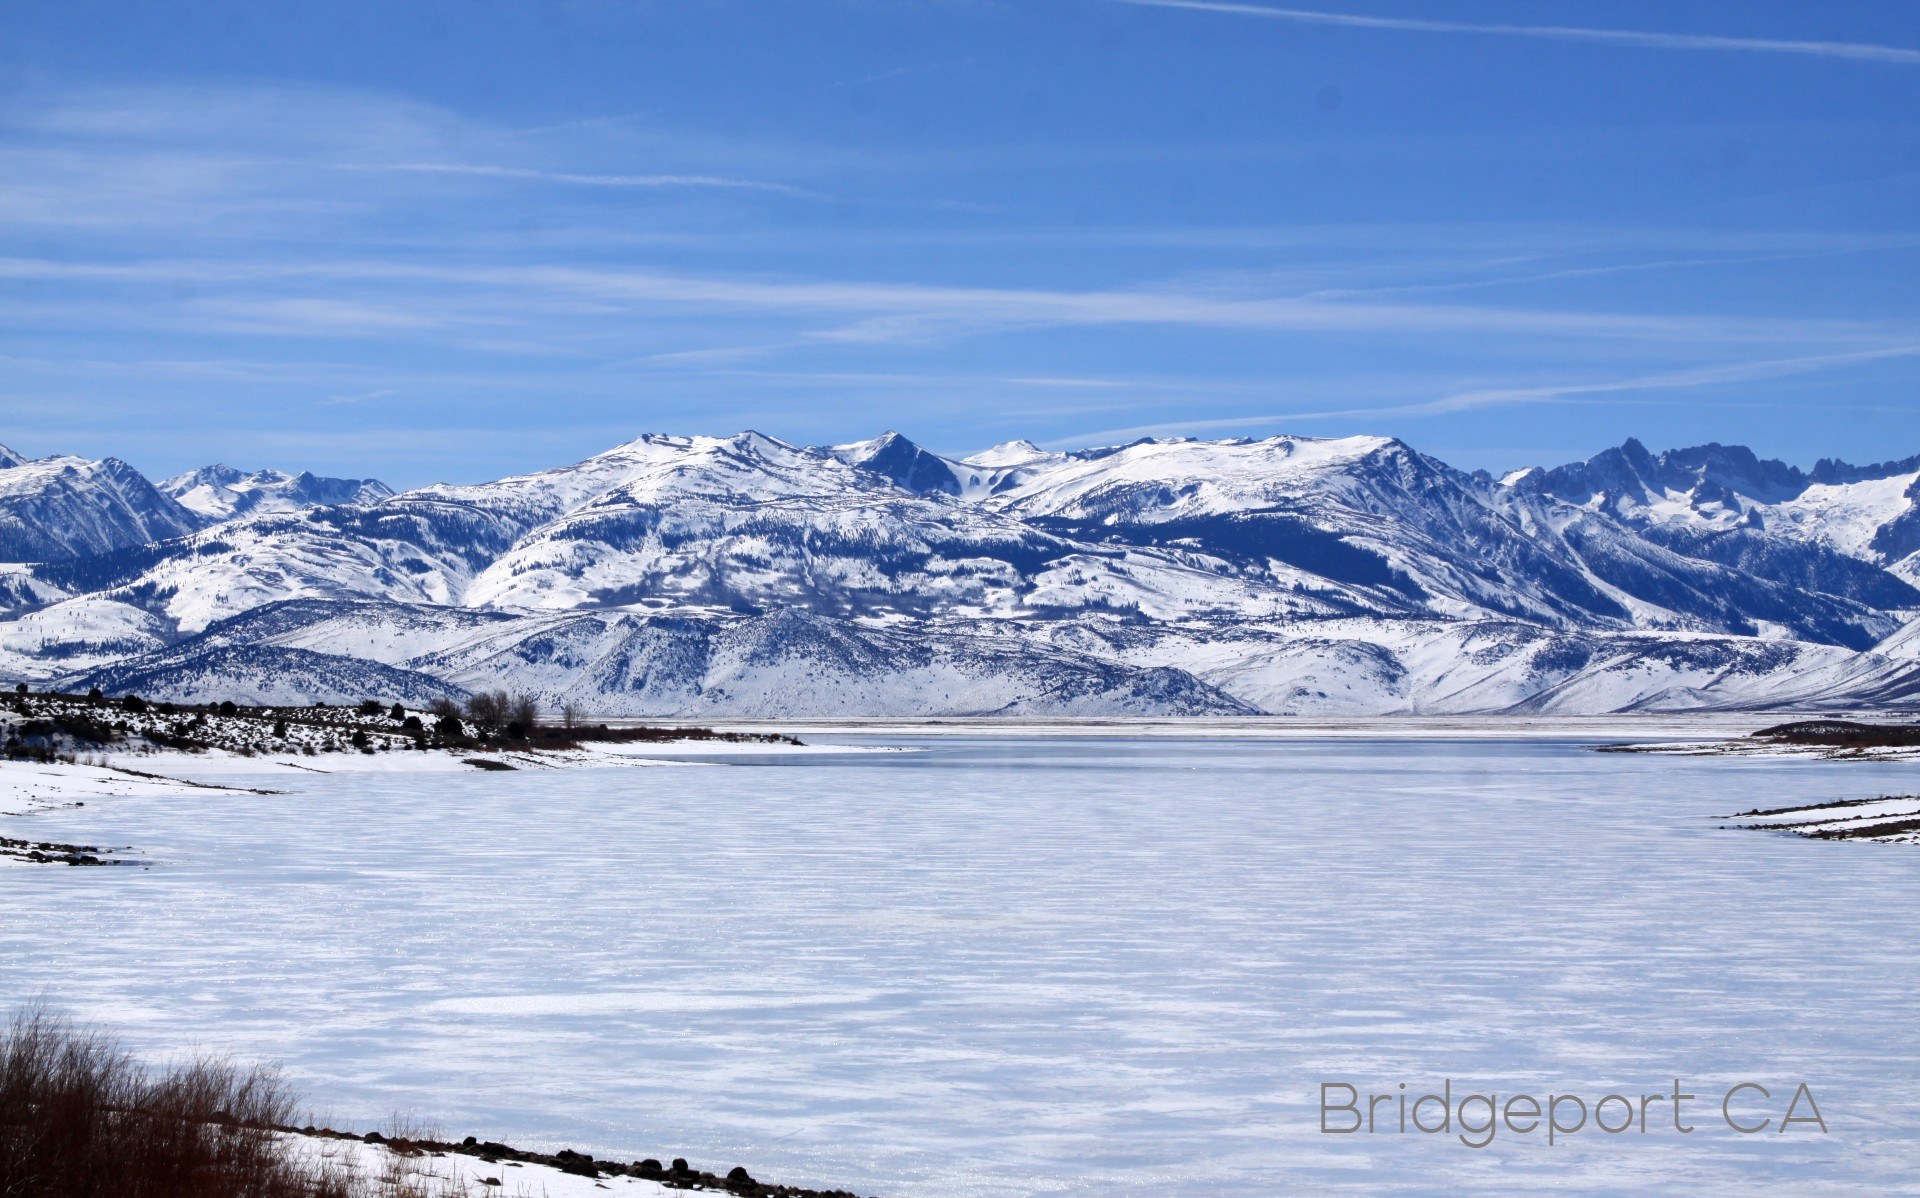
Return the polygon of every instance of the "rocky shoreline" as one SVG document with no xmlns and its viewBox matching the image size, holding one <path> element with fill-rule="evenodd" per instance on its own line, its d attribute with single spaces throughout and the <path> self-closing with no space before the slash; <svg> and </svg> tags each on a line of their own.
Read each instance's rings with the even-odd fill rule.
<svg viewBox="0 0 1920 1198">
<path fill-rule="evenodd" d="M 132 860 L 114 858 L 112 854 L 127 850 L 102 848 L 95 846 L 0 837 L 0 857 L 38 864 L 64 864 L 70 866 L 114 866 L 135 864 Z"/>
<path fill-rule="evenodd" d="M 545 1166 L 563 1174 L 590 1179 L 629 1177 L 653 1182 L 670 1189 L 719 1192 L 750 1198 L 861 1198 L 847 1190 L 823 1190 L 765 1182 L 752 1177 L 743 1166 L 735 1166 L 724 1175 L 693 1168 L 684 1158 L 674 1158 L 666 1164 L 652 1157 L 625 1162 L 595 1159 L 592 1155 L 565 1148 L 551 1154 L 519 1149 L 494 1141 L 482 1141 L 470 1135 L 457 1143 L 423 1138 L 387 1137 L 376 1131 L 360 1135 L 312 1126 L 280 1128 L 281 1132 L 325 1140 L 350 1141 L 379 1146 L 398 1156 L 459 1155 L 476 1158 L 482 1162 Z M 499 1178 L 487 1178 L 480 1184 L 503 1185 Z"/>
<path fill-rule="evenodd" d="M 1726 818 L 1750 821 L 1729 826 L 1747 830 L 1784 832 L 1814 840 L 1912 844 L 1920 842 L 1920 795 L 1892 795 L 1866 799 L 1841 800 L 1790 807 L 1748 810 Z"/>
</svg>

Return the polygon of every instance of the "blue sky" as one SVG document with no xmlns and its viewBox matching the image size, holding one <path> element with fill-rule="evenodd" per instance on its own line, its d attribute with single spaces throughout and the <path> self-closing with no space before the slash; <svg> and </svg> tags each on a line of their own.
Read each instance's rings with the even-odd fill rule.
<svg viewBox="0 0 1920 1198">
<path fill-rule="evenodd" d="M 750 427 L 802 443 L 849 441 L 891 428 L 955 454 L 1016 437 L 1069 447 L 1159 435 L 1390 434 L 1469 469 L 1559 463 L 1636 435 L 1655 448 L 1719 439 L 1807 465 L 1825 455 L 1863 462 L 1920 453 L 1920 23 L 1906 3 L 1373 2 L 1281 6 L 1100 0 L 821 2 L 96 3 L 0 4 L 0 440 L 28 453 L 115 454 L 158 476 L 215 460 L 420 482 L 477 480 L 571 461 L 646 431 L 722 433 Z"/>
</svg>

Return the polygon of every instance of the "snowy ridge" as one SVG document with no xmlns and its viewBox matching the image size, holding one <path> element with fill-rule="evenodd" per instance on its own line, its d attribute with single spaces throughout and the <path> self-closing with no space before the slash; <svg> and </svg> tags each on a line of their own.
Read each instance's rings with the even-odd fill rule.
<svg viewBox="0 0 1920 1198">
<path fill-rule="evenodd" d="M 305 471 L 293 476 L 272 468 L 249 473 L 218 463 L 163 481 L 158 489 L 209 520 L 224 521 L 242 514 L 297 511 L 307 508 L 343 504 L 363 506 L 388 498 L 394 493 L 379 480 L 324 478 Z"/>
<path fill-rule="evenodd" d="M 609 715 L 1011 715 L 1556 713 L 1905 703 L 1920 695 L 1920 458 L 1865 467 L 1823 461 L 1808 472 L 1718 444 L 1654 455 L 1633 441 L 1579 464 L 1492 476 L 1461 472 L 1392 438 L 1151 439 L 1104 449 L 1052 453 L 1018 440 L 964 458 L 938 455 L 893 432 L 855 444 L 807 448 L 748 431 L 728 437 L 645 435 L 578 463 L 479 485 L 433 485 L 395 495 L 376 482 L 209 467 L 153 486 L 123 463 L 58 457 L 0 467 L 0 534 L 20 557 L 0 577 L 0 675 L 42 684 L 271 701 L 429 696 L 504 686 Z"/>
<path fill-rule="evenodd" d="M 70 560 L 177 536 L 199 528 L 205 521 L 163 493 L 131 466 L 115 458 L 94 461 L 67 455 L 27 461 L 5 450 L 11 464 L 0 467 L 0 562 L 40 562 Z"/>
</svg>

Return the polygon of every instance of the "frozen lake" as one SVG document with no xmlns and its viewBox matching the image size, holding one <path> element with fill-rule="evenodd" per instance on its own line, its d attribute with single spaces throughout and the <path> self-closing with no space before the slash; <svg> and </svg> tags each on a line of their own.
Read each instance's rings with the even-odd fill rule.
<svg viewBox="0 0 1920 1198">
<path fill-rule="evenodd" d="M 1815 842 L 1719 828 L 1713 816 L 1759 807 L 1920 790 L 1913 765 L 1595 755 L 1572 743 L 1059 738 L 920 738 L 921 753 L 544 774 L 273 776 L 279 796 L 143 797 L 6 822 L 52 839 L 139 845 L 151 870 L 0 870 L 0 999 L 44 996 L 74 1014 L 110 1022 L 146 1055 L 210 1047 L 283 1061 L 320 1116 L 365 1129 L 406 1111 L 460 1134 L 623 1157 L 685 1155 L 698 1166 L 895 1197 L 1446 1192 L 1920 1193 L 1920 847 Z M 1693 1135 L 1677 1135 L 1656 1106 L 1648 1134 L 1498 1135 L 1480 1151 L 1449 1135 L 1321 1135 L 1319 1083 L 1536 1095 L 1666 1092 L 1676 1076 L 1696 1095 Z M 1830 1127 L 1736 1135 L 1720 1118 L 1720 1093 L 1745 1079 L 1773 1087 L 1772 1116 L 1804 1080 Z"/>
</svg>

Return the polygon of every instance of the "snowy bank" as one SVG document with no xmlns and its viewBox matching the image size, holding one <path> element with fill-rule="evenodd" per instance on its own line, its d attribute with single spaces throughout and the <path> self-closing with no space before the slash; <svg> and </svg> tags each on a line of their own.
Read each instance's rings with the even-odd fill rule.
<svg viewBox="0 0 1920 1198">
<path fill-rule="evenodd" d="M 626 1162 L 602 1160 L 566 1149 L 547 1155 L 470 1137 L 457 1144 L 430 1140 L 388 1139 L 375 1132 L 363 1138 L 325 1130 L 304 1129 L 284 1134 L 281 1140 L 303 1160 L 332 1176 L 344 1175 L 373 1182 L 385 1193 L 436 1198 L 483 1194 L 509 1198 L 594 1198 L 609 1192 L 640 1197 L 697 1191 L 729 1193 L 746 1198 L 858 1198 L 851 1191 L 824 1191 L 764 1182 L 753 1178 L 743 1166 L 735 1166 L 723 1175 L 694 1168 L 682 1157 L 666 1163 L 650 1158 Z"/>
<path fill-rule="evenodd" d="M 1745 811 L 1732 818 L 1750 821 L 1737 826 L 1757 830 L 1782 831 L 1817 840 L 1860 840 L 1884 843 L 1920 844 L 1920 796 L 1909 795 L 1838 801 L 1802 806 Z"/>
</svg>

